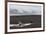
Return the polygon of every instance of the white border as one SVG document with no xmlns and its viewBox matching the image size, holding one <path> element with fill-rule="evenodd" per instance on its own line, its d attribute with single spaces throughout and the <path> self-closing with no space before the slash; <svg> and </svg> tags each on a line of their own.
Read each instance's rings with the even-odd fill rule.
<svg viewBox="0 0 46 34">
<path fill-rule="evenodd" d="M 43 4 L 32 4 L 24 3 L 20 3 L 8 2 L 7 5 L 7 17 L 8 15 L 7 20 L 7 25 L 8 23 L 7 28 L 7 32 L 14 32 L 25 31 L 32 31 L 39 30 L 43 30 Z M 42 12 L 41 17 L 42 15 L 41 20 L 41 28 L 34 28 L 22 29 L 11 29 L 10 31 L 10 22 L 9 24 L 10 20 L 9 16 L 10 18 L 9 13 L 9 4 L 14 4 L 25 5 L 37 5 L 42 7 L 41 10 Z"/>
</svg>

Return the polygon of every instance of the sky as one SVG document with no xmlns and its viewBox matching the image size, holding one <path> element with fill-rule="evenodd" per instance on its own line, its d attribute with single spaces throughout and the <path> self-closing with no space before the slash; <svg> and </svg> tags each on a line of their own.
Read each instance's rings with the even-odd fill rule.
<svg viewBox="0 0 46 34">
<path fill-rule="evenodd" d="M 31 5 L 21 5 L 13 4 L 9 4 L 9 9 L 10 7 L 9 11 L 10 9 L 10 14 L 17 14 L 24 15 L 22 14 L 27 15 L 41 15 L 41 6 Z"/>
</svg>

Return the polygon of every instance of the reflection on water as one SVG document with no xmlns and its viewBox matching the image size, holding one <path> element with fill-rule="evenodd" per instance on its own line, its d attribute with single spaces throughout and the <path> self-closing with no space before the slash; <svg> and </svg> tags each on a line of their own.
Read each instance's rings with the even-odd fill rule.
<svg viewBox="0 0 46 34">
<path fill-rule="evenodd" d="M 10 21 L 11 27 L 9 28 L 14 29 L 25 28 L 37 28 L 41 27 L 41 15 L 30 15 L 32 16 L 29 15 L 27 16 L 10 16 Z M 36 25 L 37 25 L 37 26 L 36 27 Z"/>
<path fill-rule="evenodd" d="M 12 26 L 18 27 L 22 27 L 31 25 L 33 23 L 25 23 L 20 22 L 17 24 L 13 24 L 9 26 L 13 27 Z"/>
</svg>

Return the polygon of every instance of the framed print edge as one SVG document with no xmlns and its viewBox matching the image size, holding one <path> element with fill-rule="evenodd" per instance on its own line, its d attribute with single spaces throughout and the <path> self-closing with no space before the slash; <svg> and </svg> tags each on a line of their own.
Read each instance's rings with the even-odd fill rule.
<svg viewBox="0 0 46 34">
<path fill-rule="evenodd" d="M 7 0 L 5 0 L 5 34 L 7 34 Z"/>
</svg>

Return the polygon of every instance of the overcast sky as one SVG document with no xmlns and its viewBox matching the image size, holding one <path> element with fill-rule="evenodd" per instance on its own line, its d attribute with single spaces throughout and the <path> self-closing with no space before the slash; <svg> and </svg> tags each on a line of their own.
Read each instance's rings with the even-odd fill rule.
<svg viewBox="0 0 46 34">
<path fill-rule="evenodd" d="M 9 9 L 10 7 L 10 14 L 19 14 L 23 15 L 21 14 L 32 15 L 40 15 L 41 13 L 41 6 L 37 6 L 29 5 L 31 6 L 27 5 L 17 5 L 13 4 L 15 5 L 11 4 L 10 3 Z"/>
</svg>

